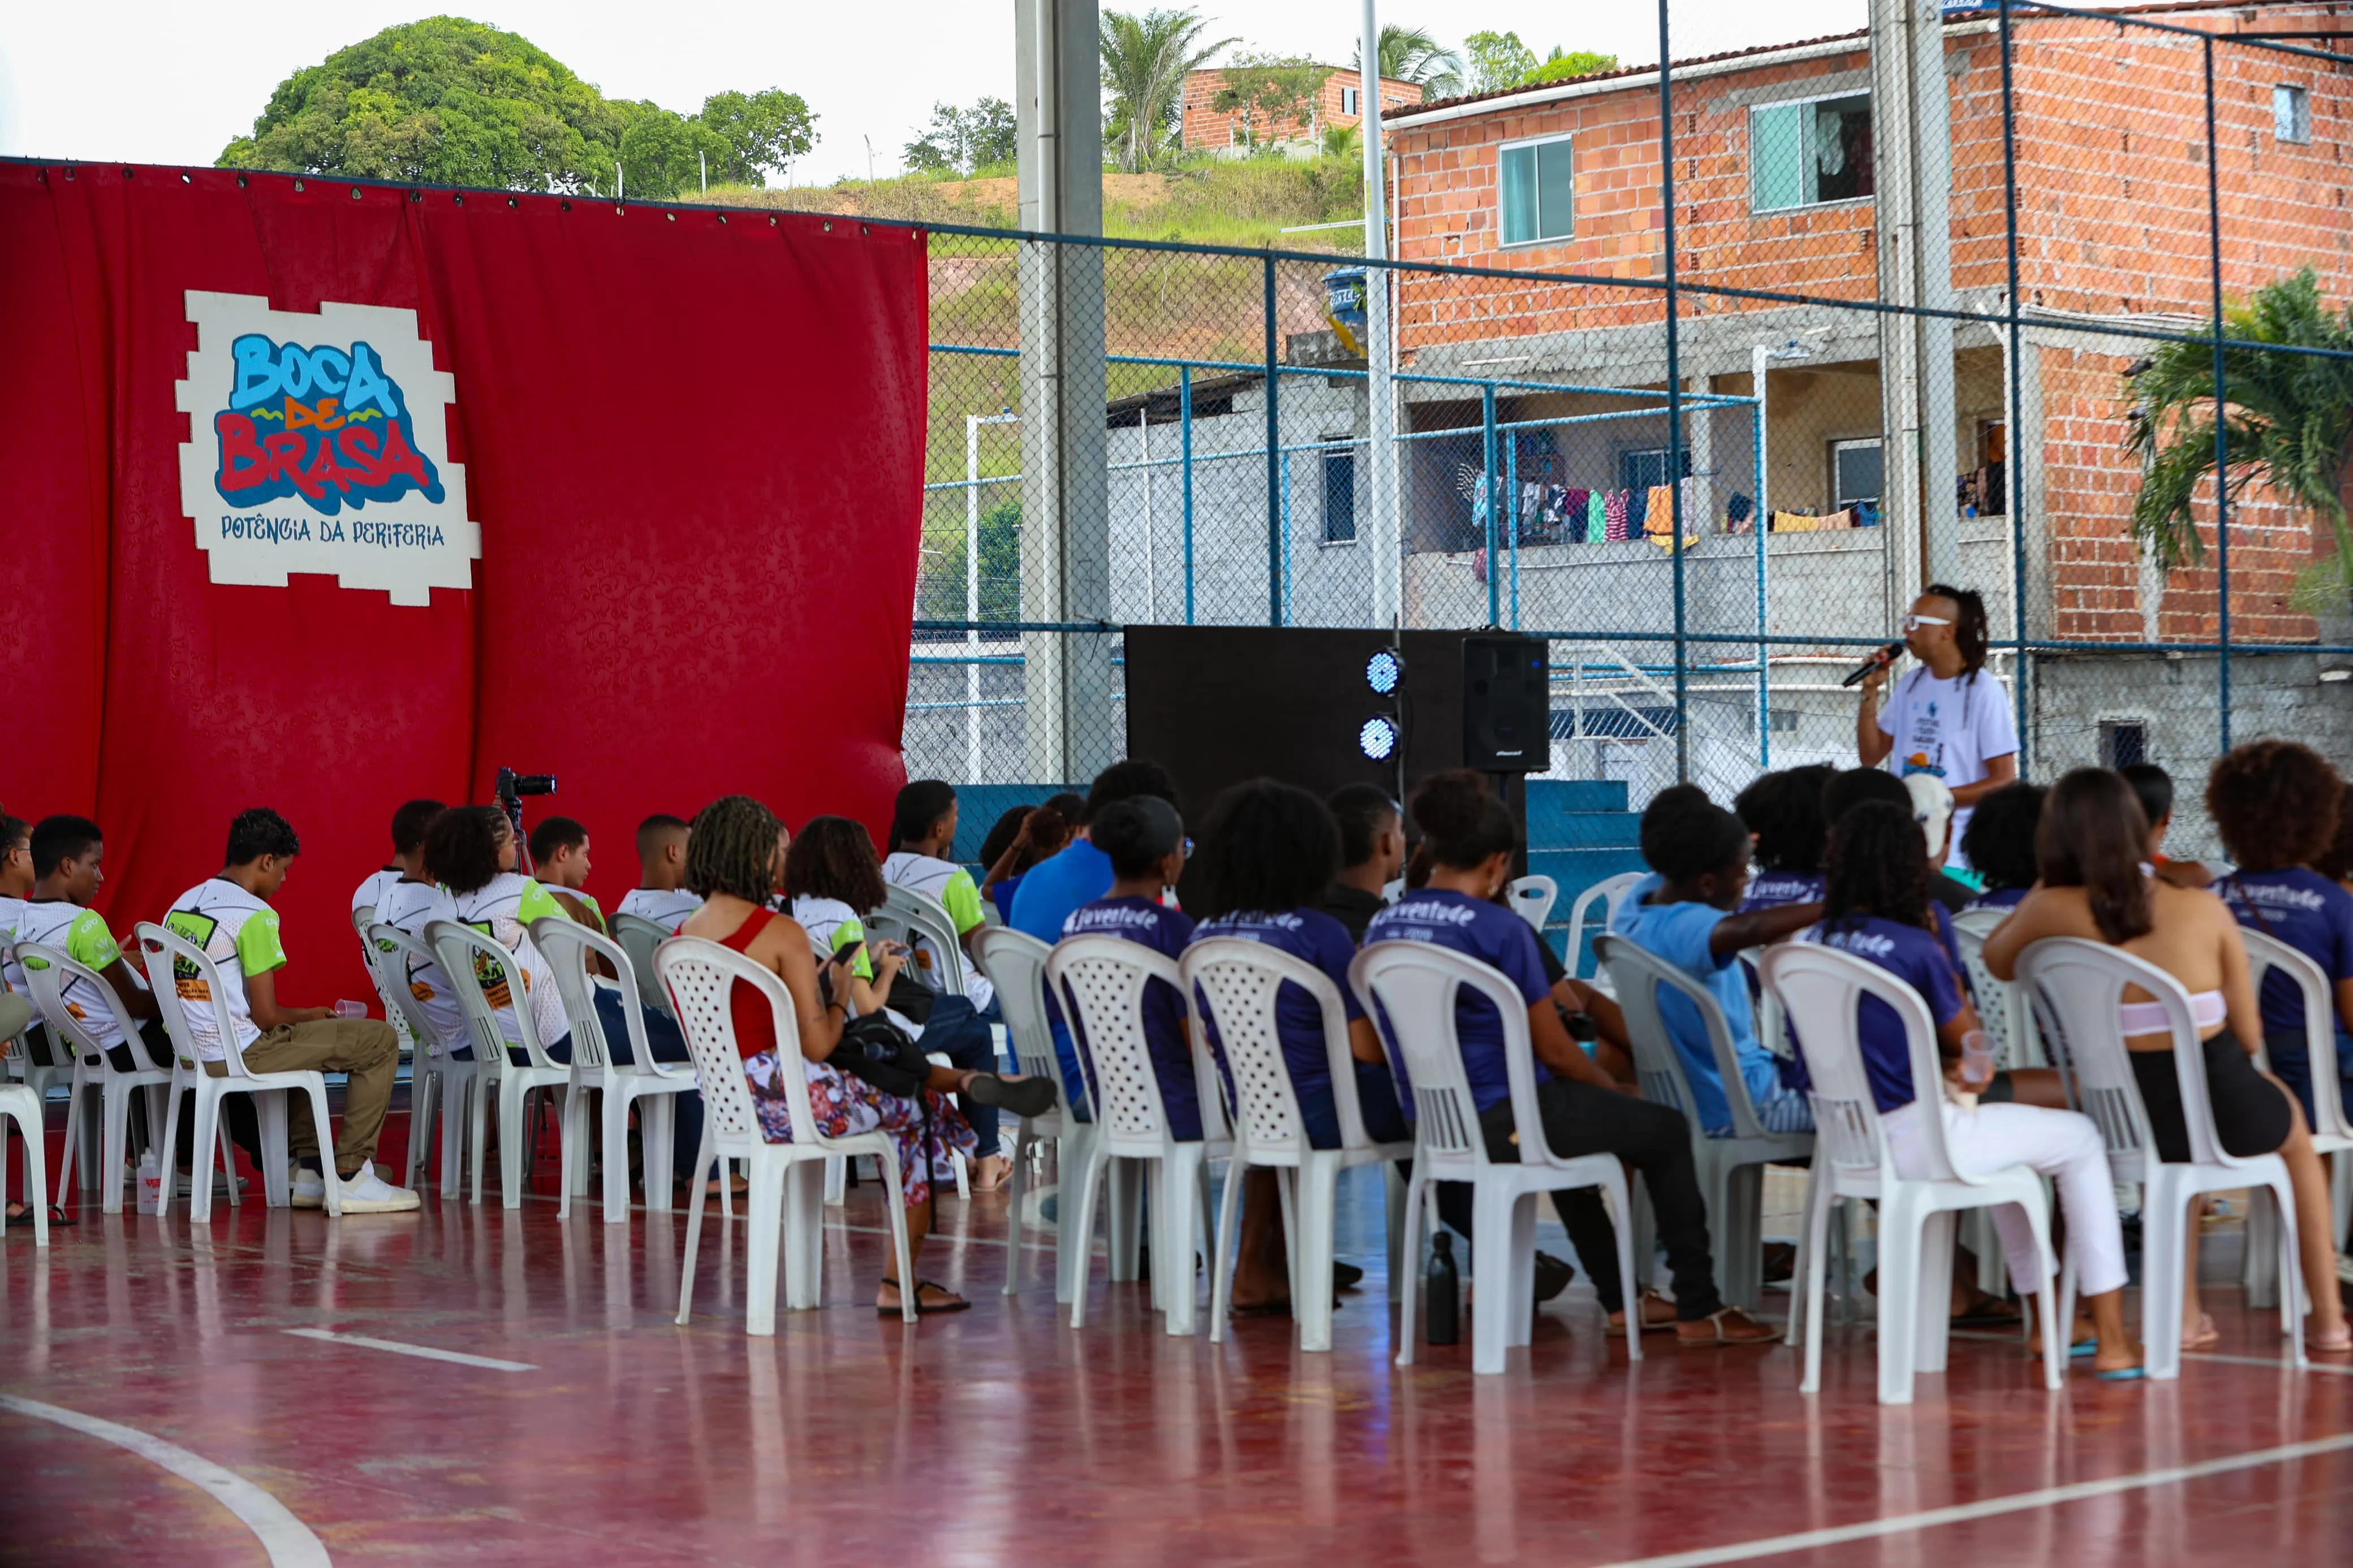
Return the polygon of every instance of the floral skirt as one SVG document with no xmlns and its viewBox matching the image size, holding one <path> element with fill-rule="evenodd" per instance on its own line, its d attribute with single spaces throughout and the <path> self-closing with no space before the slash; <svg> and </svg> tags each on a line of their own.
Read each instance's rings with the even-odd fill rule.
<svg viewBox="0 0 2353 1568">
<path fill-rule="evenodd" d="M 906 1206 L 912 1207 L 928 1201 L 934 1179 L 954 1181 L 953 1155 L 960 1153 L 969 1161 L 976 1155 L 977 1142 L 967 1121 L 949 1100 L 926 1089 L 923 1101 L 886 1094 L 864 1079 L 801 1057 L 812 1110 L 822 1136 L 834 1139 L 879 1131 L 890 1133 L 896 1143 Z M 744 1060 L 745 1072 L 764 1135 L 771 1142 L 792 1142 L 787 1090 L 777 1076 L 779 1064 L 775 1051 L 765 1051 Z"/>
</svg>

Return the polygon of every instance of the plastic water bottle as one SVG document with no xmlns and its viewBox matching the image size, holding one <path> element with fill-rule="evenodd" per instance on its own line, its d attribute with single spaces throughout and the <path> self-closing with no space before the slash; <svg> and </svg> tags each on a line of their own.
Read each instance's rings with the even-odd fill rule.
<svg viewBox="0 0 2353 1568">
<path fill-rule="evenodd" d="M 162 1203 L 162 1172 L 156 1152 L 151 1148 L 142 1153 L 137 1168 L 137 1213 L 151 1215 L 158 1213 Z"/>
<path fill-rule="evenodd" d="M 369 1009 L 364 1002 L 347 999 L 339 999 L 333 1005 L 332 1010 L 337 1017 L 348 1019 L 363 1019 L 369 1016 Z"/>
<path fill-rule="evenodd" d="M 1460 1286 L 1459 1272 L 1451 1250 L 1451 1235 L 1441 1229 L 1432 1237 L 1432 1255 L 1427 1267 L 1424 1313 L 1426 1342 L 1431 1346 L 1452 1345 L 1459 1342 Z"/>
</svg>

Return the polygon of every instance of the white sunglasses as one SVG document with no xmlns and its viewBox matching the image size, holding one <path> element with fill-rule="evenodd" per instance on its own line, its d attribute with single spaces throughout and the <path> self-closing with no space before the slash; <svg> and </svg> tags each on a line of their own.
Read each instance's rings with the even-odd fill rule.
<svg viewBox="0 0 2353 1568">
<path fill-rule="evenodd" d="M 1908 612 L 1902 620 L 1902 629 L 1907 633 L 1916 630 L 1926 626 L 1949 626 L 1953 624 L 1951 618 L 1923 615 Z"/>
</svg>

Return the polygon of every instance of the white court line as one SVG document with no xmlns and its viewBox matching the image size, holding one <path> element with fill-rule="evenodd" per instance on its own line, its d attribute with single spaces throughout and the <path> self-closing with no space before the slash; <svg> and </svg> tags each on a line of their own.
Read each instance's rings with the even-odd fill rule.
<svg viewBox="0 0 2353 1568">
<path fill-rule="evenodd" d="M 322 1329 L 292 1328 L 280 1331 L 290 1335 L 335 1343 L 353 1345 L 421 1358 L 501 1372 L 520 1373 L 540 1370 L 536 1365 Z"/>
<path fill-rule="evenodd" d="M 206 1491 L 254 1532 L 275 1568 L 331 1568 L 331 1558 L 320 1540 L 271 1493 L 232 1471 L 186 1449 L 132 1427 L 14 1395 L 0 1393 L 0 1409 L 56 1424 L 129 1450 Z"/>
<path fill-rule="evenodd" d="M 2311 1362 L 2300 1370 L 2287 1360 L 2218 1353 L 2182 1352 L 2180 1356 L 2183 1360 L 2277 1368 L 2281 1370 L 2308 1372 L 2341 1375 L 2353 1375 L 2353 1366 Z"/>
<path fill-rule="evenodd" d="M 2353 1448 L 2353 1432 L 2200 1462 L 1989 1499 L 1961 1505 L 1889 1517 L 1852 1525 L 1777 1536 L 1735 1544 L 1607 1563 L 1603 1568 L 1700 1568 L 1817 1549 L 2162 1486 Z"/>
</svg>

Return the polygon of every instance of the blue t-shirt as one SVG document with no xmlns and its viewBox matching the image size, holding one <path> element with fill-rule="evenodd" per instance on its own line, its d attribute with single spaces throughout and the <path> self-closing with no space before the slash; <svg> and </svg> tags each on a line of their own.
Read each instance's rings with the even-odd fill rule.
<svg viewBox="0 0 2353 1568">
<path fill-rule="evenodd" d="M 1172 1135 L 1180 1141 L 1199 1140 L 1203 1131 L 1192 1058 L 1185 1037 L 1183 999 L 1176 988 L 1156 978 L 1147 983 L 1142 1004 L 1145 1037 Z M 1138 942 L 1173 960 L 1179 959 L 1194 931 L 1194 922 L 1185 914 L 1152 900 L 1134 896 L 1100 899 L 1072 910 L 1060 928 L 1061 937 L 1103 933 Z"/>
<path fill-rule="evenodd" d="M 1819 900 L 1822 898 L 1825 882 L 1823 875 L 1768 869 L 1758 874 L 1752 880 L 1739 910 L 1743 913 Z"/>
<path fill-rule="evenodd" d="M 1008 923 L 1014 929 L 1050 944 L 1058 939 L 1069 916 L 1081 906 L 1103 897 L 1114 879 L 1108 856 L 1086 840 L 1081 838 L 1024 873 L 1013 900 Z"/>
<path fill-rule="evenodd" d="M 1745 1084 L 1754 1102 L 1770 1099 L 1781 1086 L 1775 1058 L 1757 1040 L 1749 987 L 1733 952 L 1715 956 L 1710 946 L 1715 927 L 1734 912 L 1699 902 L 1652 904 L 1642 901 L 1663 886 L 1663 879 L 1653 873 L 1632 888 L 1611 929 L 1706 987 L 1723 1012 Z M 1683 995 L 1662 987 L 1658 997 L 1661 1014 L 1680 1055 L 1702 1129 L 1713 1133 L 1731 1127 L 1731 1115 L 1700 1011 Z"/>
<path fill-rule="evenodd" d="M 1426 889 L 1409 893 L 1374 917 L 1366 931 L 1366 944 L 1388 941 L 1424 941 L 1467 955 L 1501 971 L 1531 1007 L 1550 994 L 1535 932 L 1522 917 L 1495 904 L 1450 890 Z M 1481 1113 L 1510 1099 L 1509 1076 L 1504 1051 L 1504 1022 L 1485 996 L 1465 994 L 1457 1000 L 1456 1027 L 1467 1084 Z M 1398 1071 L 1399 1100 L 1410 1115 L 1413 1103 L 1405 1073 Z M 1539 1059 L 1534 1063 L 1535 1081 L 1541 1083 L 1551 1076 Z M 1404 1055 L 1391 1041 L 1391 1058 L 1402 1068 Z"/>
<path fill-rule="evenodd" d="M 1014 898 L 1027 873 L 1021 873 L 1002 879 L 990 887 L 987 892 L 997 908 L 1000 921 L 1010 925 Z"/>
<path fill-rule="evenodd" d="M 2026 888 L 1989 888 L 1965 905 L 1962 912 L 1987 910 L 2008 910 L 2015 908 L 2031 889 Z"/>
<path fill-rule="evenodd" d="M 2332 984 L 2353 977 L 2353 894 L 2328 878 L 2301 866 L 2260 872 L 2236 872 L 2214 885 L 2242 926 L 2269 935 L 2312 959 Z M 2306 1026 L 2301 990 L 2285 973 L 2267 973 L 2259 996 L 2265 1034 L 2292 1033 L 2301 1036 Z"/>
<path fill-rule="evenodd" d="M 1906 983 L 1922 996 L 1936 1025 L 1941 1029 L 1960 1012 L 1964 1000 L 1959 964 L 1946 941 L 1924 929 L 1875 917 L 1848 917 L 1833 931 L 1817 924 L 1804 937 L 1871 962 Z M 1904 1026 L 1893 1008 L 1874 996 L 1864 996 L 1858 1004 L 1857 1033 L 1877 1110 L 1885 1114 L 1913 1102 L 1916 1097 Z M 1811 1086 L 1801 1058 L 1796 1070 L 1802 1087 Z"/>
<path fill-rule="evenodd" d="M 1195 928 L 1194 941 L 1216 937 L 1241 938 L 1271 946 L 1321 970 L 1338 989 L 1348 1022 L 1365 1016 L 1348 981 L 1348 970 L 1357 950 L 1339 921 L 1320 910 L 1304 908 L 1278 913 L 1242 912 L 1219 917 Z M 1320 1006 L 1303 987 L 1286 982 L 1278 990 L 1275 1005 L 1277 1030 L 1288 1071 L 1304 1118 L 1316 1121 L 1315 1101 L 1329 1120 L 1332 1088 Z M 1204 1007 L 1207 1033 L 1230 1083 L 1215 1023 Z"/>
</svg>

